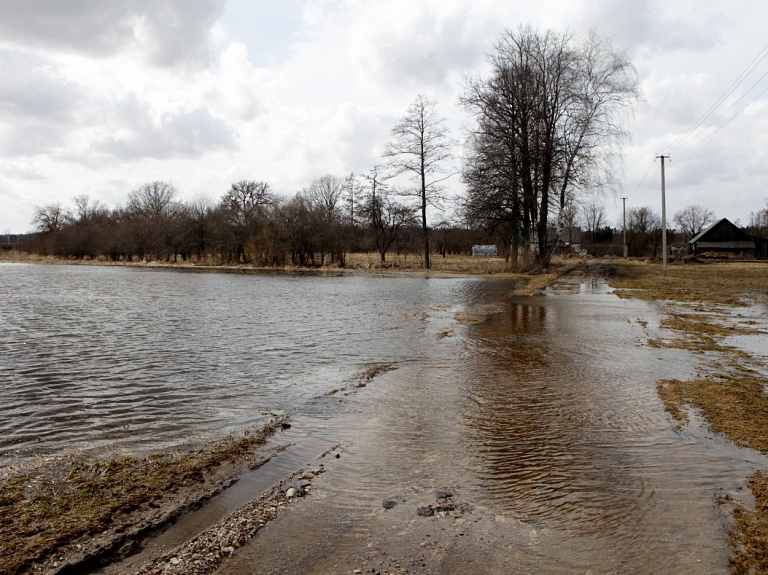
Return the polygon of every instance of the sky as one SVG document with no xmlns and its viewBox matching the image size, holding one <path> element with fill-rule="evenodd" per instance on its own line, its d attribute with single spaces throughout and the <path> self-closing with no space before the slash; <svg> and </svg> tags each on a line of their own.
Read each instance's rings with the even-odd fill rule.
<svg viewBox="0 0 768 575">
<path fill-rule="evenodd" d="M 468 115 L 458 104 L 466 79 L 487 73 L 487 56 L 504 30 L 526 25 L 584 36 L 592 29 L 628 54 L 638 73 L 644 100 L 626 122 L 633 139 L 624 146 L 617 189 L 604 196 L 608 223 L 620 227 L 622 196 L 629 207 L 647 206 L 661 213 L 659 153 L 671 156 L 666 165 L 667 217 L 693 203 L 743 224 L 768 201 L 768 93 L 767 34 L 768 4 L 760 0 L 677 0 L 673 3 L 654 0 L 374 0 L 0 0 L 0 234 L 31 231 L 34 207 L 57 203 L 70 206 L 73 197 L 84 194 L 110 207 L 126 204 L 128 194 L 146 182 L 161 180 L 175 185 L 182 200 L 206 196 L 218 201 L 233 182 L 245 179 L 267 181 L 278 195 L 292 195 L 322 175 L 366 174 L 379 163 L 392 129 L 419 93 L 437 101 L 455 140 L 455 169 L 459 169 Z M 463 193 L 458 175 L 447 184 L 451 194 Z M 751 67 L 751 73 L 720 102 L 737 79 Z M 689 132 L 715 103 L 714 113 Z"/>
</svg>

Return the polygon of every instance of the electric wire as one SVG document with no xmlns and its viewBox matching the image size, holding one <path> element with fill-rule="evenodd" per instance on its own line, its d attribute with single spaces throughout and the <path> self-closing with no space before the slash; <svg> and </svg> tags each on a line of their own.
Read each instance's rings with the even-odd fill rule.
<svg viewBox="0 0 768 575">
<path fill-rule="evenodd" d="M 707 110 L 703 115 L 680 136 L 673 143 L 669 149 L 670 154 L 675 149 L 684 144 L 684 142 L 694 135 L 693 131 L 698 127 L 710 116 L 714 113 L 717 107 L 741 85 L 741 84 L 768 55 L 768 43 L 766 45 L 726 90 Z M 764 78 L 761 78 L 756 84 L 760 82 Z M 744 94 L 749 92 L 754 86 Z M 713 121 L 708 127 L 712 125 Z"/>
<path fill-rule="evenodd" d="M 632 192 L 628 194 L 627 198 L 628 200 L 635 197 L 638 191 L 643 185 L 648 177 L 655 163 L 655 158 L 650 164 L 643 177 L 635 188 Z"/>
<path fill-rule="evenodd" d="M 764 90 L 759 93 L 740 110 L 724 123 L 697 143 L 677 155 L 677 159 L 681 157 L 693 150 L 705 142 L 726 126 L 748 108 L 753 103 L 764 94 L 768 91 L 768 86 Z"/>
</svg>

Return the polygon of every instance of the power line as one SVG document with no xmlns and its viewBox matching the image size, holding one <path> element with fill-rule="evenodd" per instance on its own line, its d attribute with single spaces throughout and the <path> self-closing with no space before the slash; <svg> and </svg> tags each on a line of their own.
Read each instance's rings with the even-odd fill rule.
<svg viewBox="0 0 768 575">
<path fill-rule="evenodd" d="M 672 144 L 669 149 L 670 152 L 680 146 L 692 135 L 694 130 L 702 124 L 707 118 L 713 114 L 717 107 L 741 85 L 741 84 L 768 55 L 768 43 L 766 45 L 726 90 L 695 123 L 691 126 L 676 140 Z M 749 92 L 754 86 L 744 94 Z"/>
<path fill-rule="evenodd" d="M 768 87 L 767 87 L 758 94 L 740 110 L 733 116 L 722 125 L 696 144 L 677 155 L 678 158 L 688 153 L 696 148 L 702 144 L 726 126 L 743 112 L 753 103 L 764 94 L 768 91 Z"/>
<path fill-rule="evenodd" d="M 656 160 L 652 161 L 647 170 L 645 174 L 633 192 L 629 194 L 628 198 L 631 198 L 635 196 L 647 178 L 651 171 L 655 162 L 655 161 Z"/>
</svg>

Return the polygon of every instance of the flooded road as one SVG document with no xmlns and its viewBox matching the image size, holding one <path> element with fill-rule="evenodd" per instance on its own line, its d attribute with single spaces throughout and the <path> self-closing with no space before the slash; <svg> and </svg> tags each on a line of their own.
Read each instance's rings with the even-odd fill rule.
<svg viewBox="0 0 768 575">
<path fill-rule="evenodd" d="M 312 495 L 291 506 L 224 564 L 223 573 L 506 573 L 728 573 L 730 507 L 715 505 L 718 496 L 748 500 L 743 480 L 754 469 L 768 467 L 762 455 L 731 447 L 696 423 L 678 432 L 655 392 L 658 379 L 692 377 L 701 366 L 687 351 L 646 346 L 647 339 L 658 337 L 659 315 L 647 302 L 617 299 L 598 277 L 564 280 L 537 297 L 513 297 L 515 285 L 505 280 L 342 277 L 233 276 L 58 266 L 0 266 L 0 402 L 0 455 L 5 462 L 65 448 L 138 450 L 180 445 L 194 437 L 257 423 L 274 413 L 289 414 L 293 427 L 280 437 L 292 447 L 159 538 L 172 545 L 219 518 L 297 469 L 317 467 L 319 454 L 338 444 L 340 457 L 324 459 L 327 471 L 312 482 Z M 370 362 L 392 362 L 396 368 L 359 387 L 352 382 Z"/>
<path fill-rule="evenodd" d="M 373 389 L 348 400 L 348 416 L 313 433 L 327 444 L 342 443 L 347 451 L 313 487 L 313 495 L 288 510 L 224 565 L 224 573 L 402 573 L 727 573 L 729 508 L 715 505 L 715 495 L 747 499 L 742 482 L 756 464 L 766 464 L 761 455 L 728 446 L 698 425 L 679 433 L 666 415 L 654 388 L 658 378 L 691 376 L 697 366 L 685 352 L 642 345 L 657 330 L 659 318 L 653 308 L 642 302 L 617 299 L 602 282 L 548 291 L 546 295 L 515 300 L 498 289 L 495 312 L 490 292 L 466 302 L 466 310 L 478 310 L 477 321 L 456 327 L 455 336 L 439 339 L 429 359 L 406 364 L 381 378 Z M 424 336 L 439 332 L 451 318 L 432 314 Z M 450 510 L 424 518 L 418 511 L 430 505 Z M 436 499 L 450 491 L 450 500 Z"/>
</svg>

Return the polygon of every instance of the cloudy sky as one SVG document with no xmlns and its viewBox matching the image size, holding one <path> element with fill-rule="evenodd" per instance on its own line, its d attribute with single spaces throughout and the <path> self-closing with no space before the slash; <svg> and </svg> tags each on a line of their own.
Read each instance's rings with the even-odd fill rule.
<svg viewBox="0 0 768 575">
<path fill-rule="evenodd" d="M 619 222 L 622 194 L 631 206 L 648 205 L 660 212 L 659 153 L 672 153 L 667 169 L 667 214 L 691 204 L 705 205 L 721 216 L 747 223 L 750 213 L 765 207 L 768 196 L 768 91 L 768 59 L 754 61 L 765 54 L 768 5 L 761 0 L 537 0 L 269 0 L 0 0 L 0 233 L 29 231 L 34 206 L 68 201 L 83 193 L 112 207 L 124 204 L 129 192 L 147 181 L 164 180 L 178 187 L 182 200 L 203 194 L 218 200 L 234 180 L 268 180 L 276 193 L 290 195 L 324 174 L 367 173 L 380 159 L 390 130 L 419 92 L 435 99 L 458 141 L 468 118 L 457 102 L 465 76 L 484 73 L 485 57 L 504 28 L 527 24 L 585 35 L 592 28 L 627 51 L 638 71 L 645 101 L 629 125 L 634 140 L 625 147 L 619 194 L 605 199 L 610 223 Z M 679 140 L 755 61 L 754 70 L 686 140 Z M 462 190 L 458 179 L 451 185 L 455 194 Z"/>
</svg>

